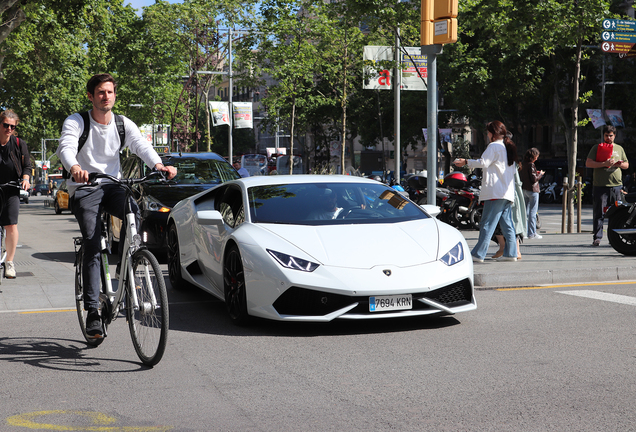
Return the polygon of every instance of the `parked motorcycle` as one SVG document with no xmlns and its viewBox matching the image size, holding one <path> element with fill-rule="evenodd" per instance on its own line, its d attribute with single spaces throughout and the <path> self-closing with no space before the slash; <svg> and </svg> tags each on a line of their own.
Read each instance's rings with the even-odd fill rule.
<svg viewBox="0 0 636 432">
<path fill-rule="evenodd" d="M 623 201 L 616 201 L 610 205 L 605 213 L 605 217 L 608 218 L 608 228 L 607 230 L 609 243 L 619 253 L 630 256 L 636 256 L 636 191 L 623 196 Z"/>
<path fill-rule="evenodd" d="M 411 175 L 406 179 L 404 188 L 412 201 L 420 205 L 428 204 L 427 191 L 427 177 L 423 175 Z M 449 197 L 449 191 L 438 184 L 436 188 L 436 205 L 442 208 L 446 199 Z"/>
<path fill-rule="evenodd" d="M 476 187 L 480 182 L 477 177 L 471 176 L 470 182 L 463 173 L 456 171 L 445 176 L 444 181 L 444 186 L 448 187 L 449 195 L 445 202 L 437 218 L 453 226 L 460 228 L 471 228 L 478 229 L 483 211 L 483 206 L 479 201 L 479 196 L 480 190 Z"/>
</svg>

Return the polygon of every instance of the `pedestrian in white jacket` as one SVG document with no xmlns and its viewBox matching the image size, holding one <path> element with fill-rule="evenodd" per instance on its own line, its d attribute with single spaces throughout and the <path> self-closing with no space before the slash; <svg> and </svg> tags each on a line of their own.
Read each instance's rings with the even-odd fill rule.
<svg viewBox="0 0 636 432">
<path fill-rule="evenodd" d="M 479 239 L 472 251 L 473 262 L 484 262 L 492 236 L 499 223 L 506 243 L 503 256 L 499 259 L 503 261 L 517 261 L 517 247 L 515 239 L 515 229 L 512 219 L 511 207 L 514 200 L 514 189 L 515 163 L 517 159 L 517 153 L 516 146 L 508 136 L 508 132 L 504 124 L 499 121 L 492 121 L 486 127 L 490 143 L 482 155 L 480 159 L 455 159 L 454 164 L 459 167 L 467 165 L 471 168 L 482 168 L 483 176 L 480 198 L 484 205 L 480 228 Z"/>
</svg>

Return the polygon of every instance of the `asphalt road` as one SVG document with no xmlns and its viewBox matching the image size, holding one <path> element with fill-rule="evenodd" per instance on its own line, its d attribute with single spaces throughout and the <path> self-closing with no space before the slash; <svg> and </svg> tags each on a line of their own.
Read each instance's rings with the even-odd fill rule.
<svg viewBox="0 0 636 432">
<path fill-rule="evenodd" d="M 124 319 L 111 325 L 108 339 L 98 348 L 88 348 L 81 338 L 74 309 L 0 313 L 0 431 L 38 430 L 113 431 L 470 431 L 564 431 L 635 430 L 634 398 L 636 394 L 635 349 L 636 284 L 624 283 L 477 291 L 478 310 L 453 317 L 319 324 L 281 323 L 258 320 L 246 328 L 235 327 L 226 316 L 223 305 L 199 291 L 180 293 L 169 290 L 171 319 L 168 347 L 161 363 L 151 370 L 140 364 L 134 352 Z M 55 216 L 52 210 L 41 211 L 35 198 L 21 217 L 24 245 L 44 255 L 61 257 L 59 268 L 73 270 L 65 258 L 72 249 L 74 220 L 69 215 Z M 20 278 L 2 283 L 1 291 L 20 290 Z M 25 233 L 35 226 L 43 227 L 41 237 Z"/>
</svg>

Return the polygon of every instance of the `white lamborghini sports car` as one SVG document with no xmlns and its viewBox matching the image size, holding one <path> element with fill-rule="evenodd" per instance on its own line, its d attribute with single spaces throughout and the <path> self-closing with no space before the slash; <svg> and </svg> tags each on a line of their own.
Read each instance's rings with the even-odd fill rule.
<svg viewBox="0 0 636 432">
<path fill-rule="evenodd" d="M 291 176 L 259 176 L 230 181 L 181 201 L 171 211 L 168 226 L 168 265 L 171 284 L 176 290 L 192 284 L 224 301 L 231 318 L 240 325 L 251 316 L 287 321 L 330 321 L 336 319 L 371 319 L 431 315 L 448 315 L 476 309 L 473 284 L 473 263 L 465 240 L 459 231 L 435 218 L 435 206 L 418 206 L 387 186 L 374 180 L 350 176 L 295 175 Z"/>
</svg>

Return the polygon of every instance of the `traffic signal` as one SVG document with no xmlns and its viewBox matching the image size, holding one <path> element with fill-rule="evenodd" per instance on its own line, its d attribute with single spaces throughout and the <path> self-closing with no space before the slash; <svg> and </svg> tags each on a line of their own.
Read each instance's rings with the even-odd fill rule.
<svg viewBox="0 0 636 432">
<path fill-rule="evenodd" d="M 457 41 L 457 28 L 458 0 L 421 0 L 421 45 L 431 45 L 453 43 Z"/>
</svg>

